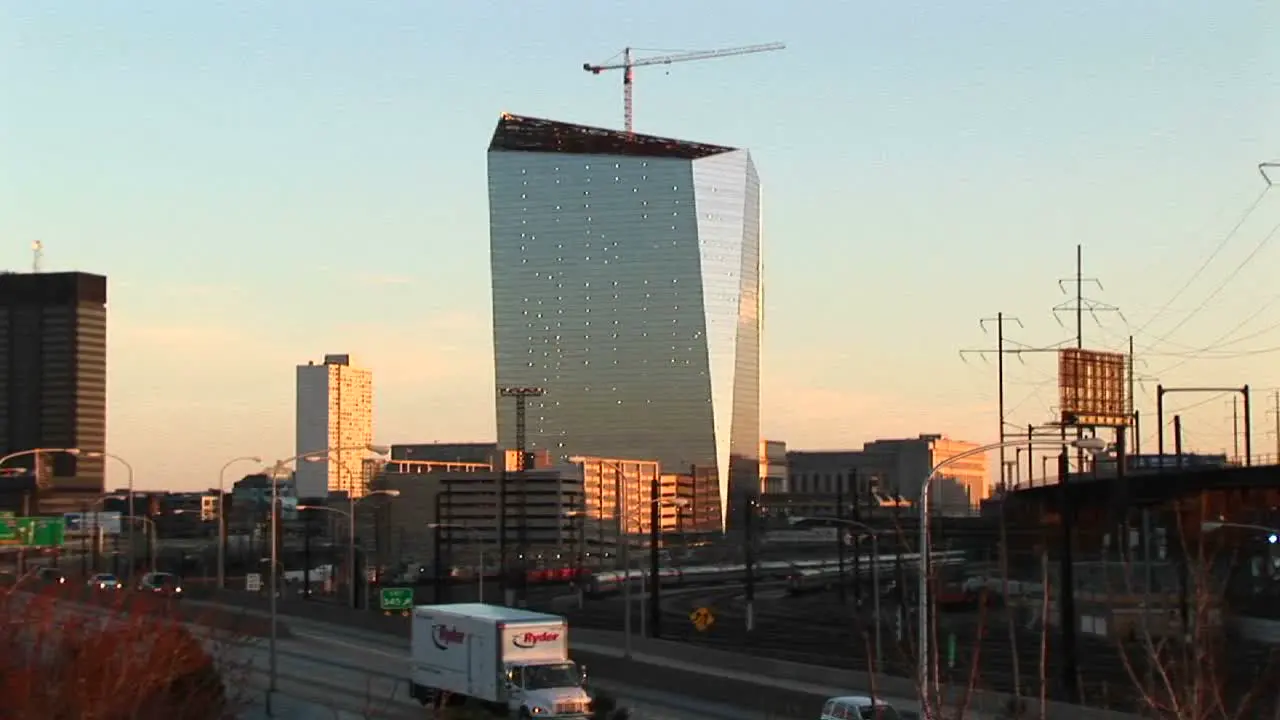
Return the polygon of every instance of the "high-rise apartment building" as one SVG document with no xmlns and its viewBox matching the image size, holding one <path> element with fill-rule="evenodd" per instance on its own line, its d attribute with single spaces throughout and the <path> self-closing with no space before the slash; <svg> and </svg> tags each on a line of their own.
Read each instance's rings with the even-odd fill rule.
<svg viewBox="0 0 1280 720">
<path fill-rule="evenodd" d="M 311 363 L 297 367 L 296 403 L 296 452 L 300 454 L 329 450 L 329 456 L 316 462 L 298 462 L 296 481 L 298 496 L 304 498 L 324 497 L 330 492 L 343 492 L 358 497 L 366 493 L 370 478 L 364 462 L 373 439 L 373 394 L 372 371 L 355 366 L 349 354 L 328 354 L 321 364 Z"/>
<path fill-rule="evenodd" d="M 653 458 L 668 472 L 683 473 L 693 466 L 718 485 L 720 523 L 738 520 L 741 501 L 759 493 L 760 189 L 751 154 L 739 149 L 614 131 L 503 114 L 493 136 L 488 155 L 496 385 L 541 387 L 546 394 L 528 399 L 527 444 L 531 450 L 548 450 L 556 460 L 572 455 Z M 499 443 L 514 448 L 516 431 L 513 404 L 495 392 Z"/>
<path fill-rule="evenodd" d="M 77 448 L 86 452 L 105 450 L 106 394 L 106 305 L 107 280 L 104 276 L 75 272 L 60 273 L 0 273 L 0 455 L 37 448 Z M 104 491 L 104 458 L 55 453 L 41 456 L 38 468 L 32 455 L 5 462 L 5 468 L 35 468 L 39 508 L 27 507 L 28 512 L 80 511 L 84 502 L 100 497 Z"/>
</svg>

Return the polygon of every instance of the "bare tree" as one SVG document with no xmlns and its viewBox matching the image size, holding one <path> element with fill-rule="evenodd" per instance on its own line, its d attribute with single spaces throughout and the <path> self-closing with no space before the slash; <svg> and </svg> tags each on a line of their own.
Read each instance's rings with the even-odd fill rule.
<svg viewBox="0 0 1280 720">
<path fill-rule="evenodd" d="M 56 720 L 212 720 L 230 717 L 239 708 L 227 676 L 234 670 L 220 658 L 221 649 L 237 639 L 211 632 L 200 637 L 159 603 L 142 603 L 131 609 L 121 602 L 86 604 L 68 602 L 65 595 L 19 592 L 0 593 L 0 609 L 7 622 L 0 630 L 0 696 L 14 717 Z"/>
<path fill-rule="evenodd" d="M 1275 686 L 1279 676 L 1274 650 L 1251 644 L 1248 638 L 1232 637 L 1225 626 L 1224 587 L 1238 567 L 1238 549 L 1217 544 L 1209 545 L 1203 530 L 1202 506 L 1191 512 L 1178 500 L 1171 509 L 1178 550 L 1174 565 L 1178 577 L 1175 588 L 1160 593 L 1135 578 L 1149 576 L 1149 569 L 1132 561 L 1126 564 L 1125 577 L 1130 587 L 1139 586 L 1147 598 L 1142 617 L 1126 635 L 1119 650 L 1142 714 L 1163 720 L 1247 720 L 1280 717 L 1280 699 Z"/>
</svg>

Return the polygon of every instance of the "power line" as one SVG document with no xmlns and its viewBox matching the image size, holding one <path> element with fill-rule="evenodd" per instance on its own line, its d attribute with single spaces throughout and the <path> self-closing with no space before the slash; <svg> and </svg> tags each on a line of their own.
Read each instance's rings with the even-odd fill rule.
<svg viewBox="0 0 1280 720">
<path fill-rule="evenodd" d="M 1182 318 L 1175 326 L 1167 331 L 1150 345 L 1148 349 L 1166 340 L 1201 312 L 1237 277 L 1270 242 L 1280 230 L 1280 223 L 1278 223 L 1255 245 L 1252 250 L 1204 300 L 1200 305 Z M 1241 323 L 1223 336 L 1225 338 L 1239 329 L 1244 323 Z M 1249 317 L 1246 322 L 1256 317 L 1256 313 Z M 1219 338 L 1215 343 L 1224 338 Z"/>
<path fill-rule="evenodd" d="M 1268 182 L 1246 209 L 1231 229 L 1180 288 L 1140 327 L 1135 330 L 1135 334 L 1143 334 L 1146 329 L 1166 312 L 1200 276 L 1217 257 L 1261 203 L 1272 185 Z"/>
</svg>

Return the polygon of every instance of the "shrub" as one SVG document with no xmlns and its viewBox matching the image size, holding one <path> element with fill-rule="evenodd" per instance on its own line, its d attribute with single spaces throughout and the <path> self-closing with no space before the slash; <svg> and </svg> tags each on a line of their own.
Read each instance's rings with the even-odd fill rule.
<svg viewBox="0 0 1280 720">
<path fill-rule="evenodd" d="M 223 675 L 229 667 L 218 656 L 229 640 L 201 632 L 200 637 L 172 615 L 166 606 L 153 603 L 135 608 L 127 607 L 123 593 L 115 603 L 88 606 L 51 595 L 7 592 L 0 593 L 0 611 L 8 621 L 0 630 L 0 695 L 10 716 L 48 720 L 219 720 L 230 717 L 235 709 L 226 691 Z"/>
</svg>

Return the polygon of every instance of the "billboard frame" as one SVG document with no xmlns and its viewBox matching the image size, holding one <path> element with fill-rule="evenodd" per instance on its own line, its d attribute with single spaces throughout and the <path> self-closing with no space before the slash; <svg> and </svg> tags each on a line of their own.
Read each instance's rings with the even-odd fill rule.
<svg viewBox="0 0 1280 720">
<path fill-rule="evenodd" d="M 1128 379 L 1130 368 L 1129 356 L 1123 353 L 1072 348 L 1059 350 L 1059 406 L 1061 423 L 1066 426 L 1107 427 L 1128 427 L 1132 421 L 1132 398 L 1128 390 Z"/>
</svg>

